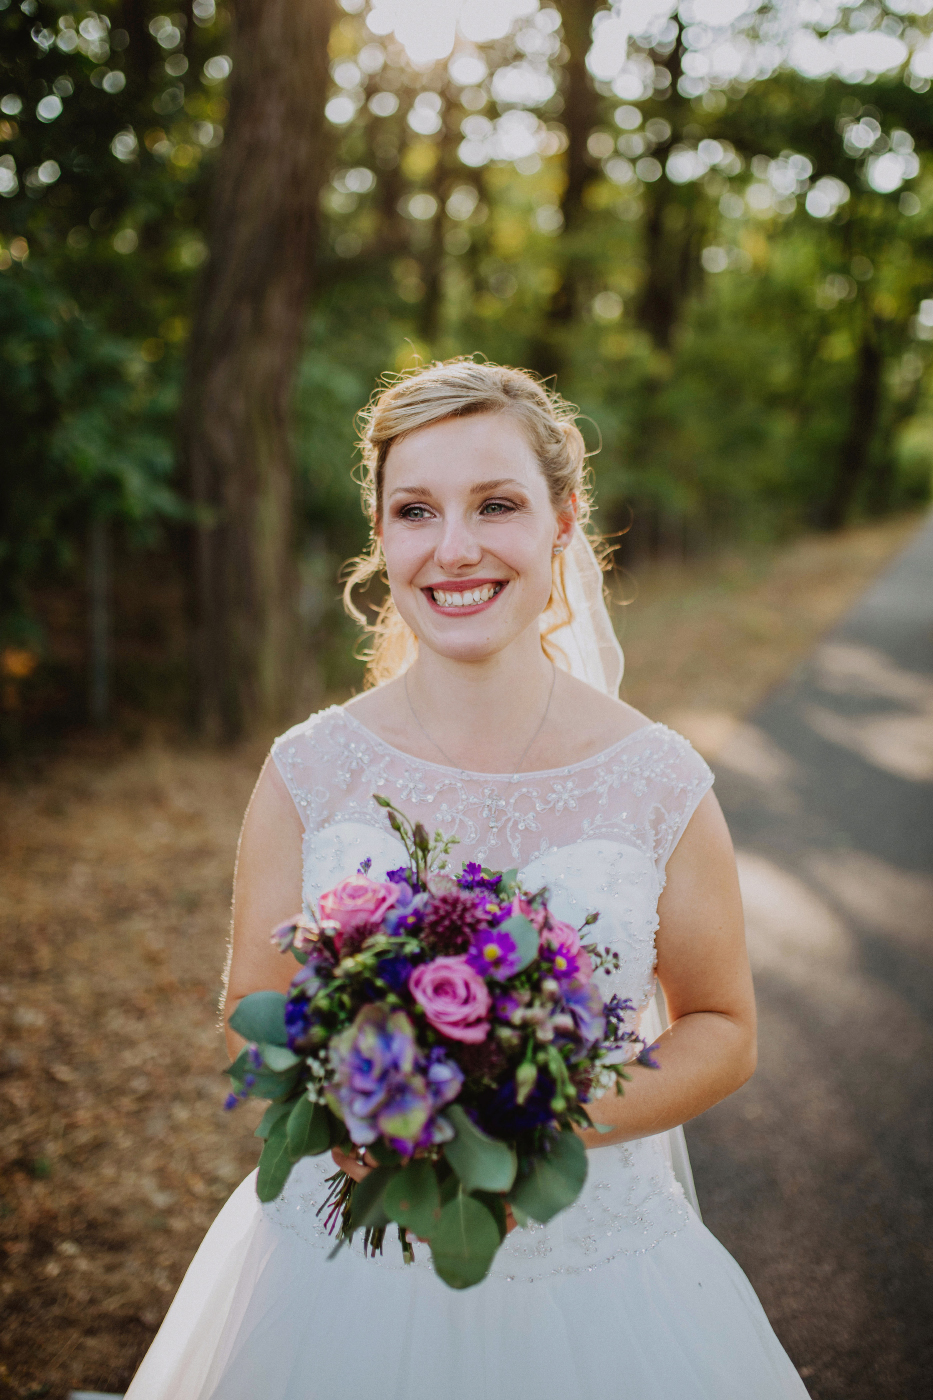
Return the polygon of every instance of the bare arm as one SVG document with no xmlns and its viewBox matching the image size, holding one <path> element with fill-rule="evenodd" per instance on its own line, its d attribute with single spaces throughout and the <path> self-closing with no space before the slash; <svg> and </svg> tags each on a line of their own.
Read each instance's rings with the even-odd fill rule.
<svg viewBox="0 0 933 1400">
<path fill-rule="evenodd" d="M 272 760 L 268 759 L 259 777 L 245 815 L 239 841 L 234 882 L 232 945 L 224 1007 L 227 1046 L 232 1058 L 244 1042 L 228 1026 L 230 1016 L 243 996 L 262 989 L 286 990 L 298 967 L 293 958 L 274 949 L 269 941 L 272 928 L 301 910 L 302 824 L 293 801 Z"/>
<path fill-rule="evenodd" d="M 687 1122 L 739 1088 L 753 1074 L 756 1061 L 756 1019 L 751 975 L 746 952 L 742 909 L 732 844 L 719 804 L 709 792 L 698 806 L 669 861 L 667 884 L 659 902 L 658 977 L 664 992 L 671 1024 L 658 1041 L 659 1071 L 635 1066 L 622 1099 L 612 1091 L 587 1106 L 591 1120 L 614 1128 L 608 1135 L 593 1130 L 580 1133 L 587 1147 L 594 1148 L 648 1136 Z"/>
</svg>

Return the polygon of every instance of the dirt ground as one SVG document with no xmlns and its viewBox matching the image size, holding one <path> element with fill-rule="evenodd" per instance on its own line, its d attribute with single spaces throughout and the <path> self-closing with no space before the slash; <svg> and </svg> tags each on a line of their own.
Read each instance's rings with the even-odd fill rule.
<svg viewBox="0 0 933 1400">
<path fill-rule="evenodd" d="M 232 1188 L 255 1164 L 257 1106 L 224 1114 L 223 1048 L 216 1025 L 232 866 L 239 821 L 266 746 L 265 740 L 224 752 L 147 742 L 130 751 L 99 739 L 78 738 L 37 770 L 5 778 L 0 786 L 2 965 L 0 973 L 0 1302 L 0 1397 L 63 1397 L 71 1387 L 123 1392 L 206 1229 Z M 675 724 L 712 757 L 741 717 L 802 658 L 918 525 L 915 517 L 703 564 L 655 565 L 617 583 L 618 596 L 638 595 L 621 612 L 620 630 L 627 652 L 626 698 L 651 716 Z"/>
</svg>

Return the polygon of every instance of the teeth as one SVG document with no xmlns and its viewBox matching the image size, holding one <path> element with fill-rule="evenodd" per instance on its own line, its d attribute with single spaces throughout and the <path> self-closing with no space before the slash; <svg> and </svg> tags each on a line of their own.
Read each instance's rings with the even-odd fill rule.
<svg viewBox="0 0 933 1400">
<path fill-rule="evenodd" d="M 445 607 L 460 607 L 474 605 L 487 601 L 495 595 L 499 589 L 501 585 L 493 584 L 470 590 L 456 592 L 437 589 L 432 590 L 433 599 L 437 605 Z"/>
</svg>

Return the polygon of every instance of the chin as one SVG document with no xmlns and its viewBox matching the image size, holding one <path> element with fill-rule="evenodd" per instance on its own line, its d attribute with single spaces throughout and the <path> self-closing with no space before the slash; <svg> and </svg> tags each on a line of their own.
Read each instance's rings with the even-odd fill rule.
<svg viewBox="0 0 933 1400">
<path fill-rule="evenodd" d="M 499 653 L 507 647 L 513 638 L 502 638 L 487 635 L 470 637 L 440 636 L 423 631 L 419 639 L 420 644 L 436 654 L 450 660 L 472 663 L 481 662 Z"/>
</svg>

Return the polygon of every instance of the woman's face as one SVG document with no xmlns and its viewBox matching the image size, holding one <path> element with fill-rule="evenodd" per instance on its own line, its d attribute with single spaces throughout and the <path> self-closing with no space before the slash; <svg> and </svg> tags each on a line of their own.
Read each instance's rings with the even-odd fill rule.
<svg viewBox="0 0 933 1400">
<path fill-rule="evenodd" d="M 545 478 L 520 424 L 507 414 L 486 413 L 461 419 L 451 418 L 418 430 L 393 445 L 386 459 L 381 534 L 390 585 L 397 609 L 422 644 L 450 659 L 473 661 L 497 654 L 533 625 L 550 601 L 553 546 L 568 543 L 574 524 L 573 503 L 559 517 L 552 507 Z"/>
</svg>

